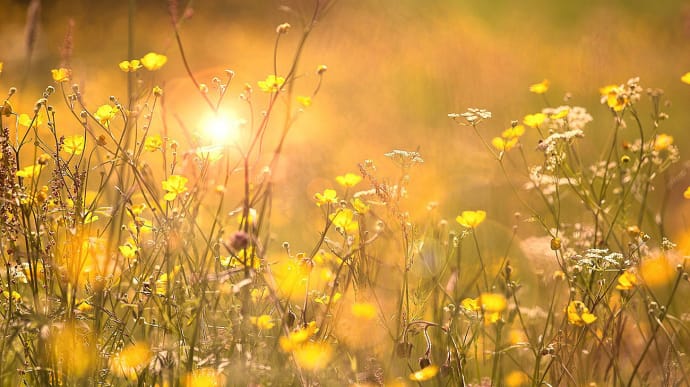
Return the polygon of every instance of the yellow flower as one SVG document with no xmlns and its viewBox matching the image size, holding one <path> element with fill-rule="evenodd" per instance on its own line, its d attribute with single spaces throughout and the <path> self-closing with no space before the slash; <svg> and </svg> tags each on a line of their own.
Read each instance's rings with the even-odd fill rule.
<svg viewBox="0 0 690 387">
<path fill-rule="evenodd" d="M 56 69 L 52 69 L 51 71 L 52 77 L 54 81 L 59 83 L 68 81 L 70 73 L 69 69 L 63 68 L 60 68 Z"/>
<path fill-rule="evenodd" d="M 667 257 L 663 255 L 660 255 L 655 257 L 649 258 L 642 261 L 639 268 L 639 273 L 645 284 L 651 287 L 659 287 L 670 283 L 676 275 L 676 272 L 673 266 L 669 261 Z"/>
<path fill-rule="evenodd" d="M 690 186 L 688 186 L 684 192 L 683 195 L 685 199 L 690 199 Z"/>
<path fill-rule="evenodd" d="M 275 323 L 271 321 L 271 316 L 267 315 L 264 314 L 257 317 L 250 317 L 250 322 L 258 327 L 259 329 L 264 330 L 269 330 L 275 326 Z"/>
<path fill-rule="evenodd" d="M 167 61 L 167 56 L 153 52 L 148 52 L 145 56 L 141 58 L 140 62 L 146 69 L 150 71 L 154 71 L 160 69 Z"/>
<path fill-rule="evenodd" d="M 312 101 L 311 97 L 305 96 L 300 96 L 296 97 L 298 103 L 304 107 L 308 107 L 311 106 L 312 102 Z"/>
<path fill-rule="evenodd" d="M 513 127 L 511 127 L 503 131 L 501 135 L 504 139 L 509 139 L 518 138 L 522 136 L 525 132 L 525 127 L 522 125 L 517 125 Z"/>
<path fill-rule="evenodd" d="M 28 128 L 30 127 L 34 127 L 40 126 L 44 121 L 43 119 L 45 114 L 41 113 L 37 115 L 32 117 L 27 114 L 23 113 L 19 115 L 17 123 L 20 125 Z"/>
<path fill-rule="evenodd" d="M 84 136 L 80 135 L 73 136 L 69 136 L 64 138 L 63 146 L 62 150 L 70 154 L 75 155 L 79 155 L 84 151 L 85 143 Z"/>
<path fill-rule="evenodd" d="M 351 311 L 354 316 L 362 319 L 371 320 L 376 318 L 377 314 L 377 310 L 376 306 L 371 303 L 365 302 L 360 303 L 353 303 L 351 307 Z"/>
<path fill-rule="evenodd" d="M 667 149 L 672 143 L 673 145 L 674 138 L 671 136 L 663 133 L 658 135 L 657 136 L 654 143 L 654 147 L 655 151 L 661 151 Z"/>
<path fill-rule="evenodd" d="M 618 283 L 615 289 L 622 290 L 630 290 L 634 288 L 638 283 L 638 279 L 635 273 L 627 269 L 622 275 L 618 277 L 617 281 Z"/>
<path fill-rule="evenodd" d="M 219 387 L 223 385 L 225 381 L 222 375 L 218 374 L 214 369 L 210 368 L 203 368 L 192 371 L 185 376 L 183 380 L 182 387 Z"/>
<path fill-rule="evenodd" d="M 143 66 L 141 63 L 138 59 L 134 59 L 129 61 L 126 60 L 119 63 L 118 66 L 123 72 L 134 72 Z"/>
<path fill-rule="evenodd" d="M 690 84 L 690 72 L 687 72 L 680 78 L 683 83 Z M 0 69 L 1 71 L 1 67 Z"/>
<path fill-rule="evenodd" d="M 545 114 L 541 113 L 537 113 L 533 114 L 529 114 L 524 117 L 523 122 L 526 126 L 530 127 L 535 128 L 539 127 L 545 120 L 547 118 Z"/>
<path fill-rule="evenodd" d="M 335 213 L 330 215 L 329 218 L 332 222 L 334 226 L 341 228 L 345 233 L 353 233 L 357 231 L 359 227 L 357 220 L 354 219 L 354 213 L 351 209 L 345 208 Z"/>
<path fill-rule="evenodd" d="M 28 166 L 16 172 L 16 176 L 19 177 L 28 178 L 32 178 L 38 175 L 42 169 L 42 165 L 38 164 Z"/>
<path fill-rule="evenodd" d="M 533 93 L 540 94 L 544 94 L 549 88 L 550 83 L 549 80 L 545 79 L 543 81 L 539 83 L 533 84 L 529 87 L 529 91 Z"/>
<path fill-rule="evenodd" d="M 137 374 L 143 370 L 150 362 L 152 355 L 149 345 L 145 342 L 138 342 L 125 347 L 116 355 L 110 358 L 110 369 L 113 374 L 129 379 L 131 381 L 137 381 Z"/>
<path fill-rule="evenodd" d="M 314 196 L 317 201 L 317 206 L 320 206 L 324 204 L 334 204 L 338 202 L 337 194 L 335 190 L 331 189 L 325 189 L 323 193 L 316 193 Z"/>
<path fill-rule="evenodd" d="M 157 86 L 155 86 L 152 91 L 155 97 L 161 97 L 163 94 L 163 89 L 161 87 Z"/>
<path fill-rule="evenodd" d="M 356 185 L 360 182 L 362 181 L 362 177 L 360 175 L 352 173 L 348 173 L 343 176 L 337 176 L 336 179 L 337 182 L 344 187 L 352 187 Z"/>
<path fill-rule="evenodd" d="M 355 211 L 360 214 L 366 214 L 369 210 L 370 208 L 368 204 L 367 204 L 362 200 L 358 197 L 356 197 L 351 200 L 351 203 Z"/>
<path fill-rule="evenodd" d="M 482 210 L 475 211 L 463 211 L 460 216 L 456 217 L 457 222 L 464 227 L 471 228 L 475 228 L 485 220 L 486 216 L 486 212 Z"/>
<path fill-rule="evenodd" d="M 156 134 L 157 135 L 147 136 L 144 143 L 144 149 L 149 152 L 154 152 L 162 148 L 162 139 L 160 135 Z"/>
<path fill-rule="evenodd" d="M 466 298 L 461 301 L 461 307 L 469 311 L 476 312 L 477 312 L 481 311 L 480 302 L 479 304 L 479 299 L 467 298 Z"/>
<path fill-rule="evenodd" d="M 17 292 L 13 290 L 10 295 L 10 292 L 6 290 L 3 290 L 2 292 L 4 297 L 9 300 L 10 298 L 11 297 L 14 302 L 20 302 L 21 300 L 21 295 Z"/>
<path fill-rule="evenodd" d="M 180 194 L 187 191 L 186 183 L 188 182 L 188 178 L 178 175 L 171 175 L 168 179 L 162 182 L 162 188 L 167 192 L 164 196 L 164 200 L 169 201 L 173 201 Z"/>
<path fill-rule="evenodd" d="M 288 352 L 292 352 L 314 335 L 318 330 L 315 321 L 311 321 L 307 326 L 300 329 L 294 332 L 291 332 L 287 337 L 282 335 L 279 339 L 279 343 L 283 351 Z"/>
<path fill-rule="evenodd" d="M 571 301 L 567 308 L 567 315 L 569 323 L 577 326 L 581 326 L 588 325 L 596 321 L 597 317 L 590 313 L 589 310 L 582 301 Z"/>
<path fill-rule="evenodd" d="M 260 89 L 265 92 L 273 93 L 279 91 L 283 85 L 286 80 L 282 77 L 277 77 L 274 75 L 268 75 L 264 81 L 258 81 L 257 83 Z"/>
<path fill-rule="evenodd" d="M 128 242 L 122 245 L 118 246 L 119 251 L 123 257 L 129 260 L 136 258 L 136 254 L 138 250 L 135 243 L 128 241 Z"/>
<path fill-rule="evenodd" d="M 410 380 L 419 382 L 429 380 L 437 375 L 439 371 L 439 367 L 435 365 L 430 365 L 418 371 L 413 373 L 408 376 Z"/>
<path fill-rule="evenodd" d="M 505 139 L 500 137 L 494 137 L 491 142 L 494 147 L 496 150 L 501 151 L 508 151 L 515 147 L 516 146 L 518 142 L 518 138 Z"/>
<path fill-rule="evenodd" d="M 603 98 L 602 103 L 606 103 L 608 107 L 612 109 L 617 112 L 621 111 L 627 106 L 629 102 L 628 98 L 624 95 L 621 87 L 616 85 L 608 85 L 600 88 L 600 93 Z"/>
<path fill-rule="evenodd" d="M 482 309 L 486 312 L 492 313 L 497 312 L 499 313 L 503 311 L 507 308 L 507 301 L 504 295 L 499 293 L 482 293 L 479 298 L 479 302 Z"/>
<path fill-rule="evenodd" d="M 552 114 L 550 118 L 554 120 L 559 119 L 561 119 L 567 117 L 569 113 L 569 108 L 561 108 L 556 112 Z"/>
<path fill-rule="evenodd" d="M 180 265 L 176 265 L 170 273 L 162 273 L 158 278 L 155 283 L 155 293 L 162 296 L 166 295 L 168 291 L 168 283 L 172 280 L 174 280 L 175 275 L 180 271 L 181 267 Z"/>
<path fill-rule="evenodd" d="M 517 387 L 526 386 L 530 384 L 528 375 L 521 371 L 514 370 L 507 374 L 504 378 L 504 385 L 507 387 Z"/>
<path fill-rule="evenodd" d="M 309 342 L 295 349 L 293 353 L 295 360 L 300 366 L 301 368 L 309 370 L 316 370 L 324 368 L 329 365 L 331 359 L 333 354 L 333 350 L 330 345 L 323 343 L 317 343 Z"/>
<path fill-rule="evenodd" d="M 99 123 L 108 128 L 110 122 L 116 115 L 119 111 L 119 109 L 110 105 L 106 104 L 99 107 L 95 113 L 94 112 L 94 116 L 99 122 Z"/>
<path fill-rule="evenodd" d="M 2 73 L 3 69 L 3 62 L 0 62 L 0 74 Z"/>
</svg>

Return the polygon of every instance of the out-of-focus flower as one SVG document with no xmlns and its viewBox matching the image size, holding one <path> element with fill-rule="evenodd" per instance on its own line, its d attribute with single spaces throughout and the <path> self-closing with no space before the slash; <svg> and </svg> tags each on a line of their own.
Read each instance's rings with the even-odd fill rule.
<svg viewBox="0 0 690 387">
<path fill-rule="evenodd" d="M 617 283 L 616 289 L 621 290 L 631 290 L 637 285 L 638 281 L 637 275 L 633 271 L 627 270 L 620 275 L 617 280 L 618 284 Z"/>
<path fill-rule="evenodd" d="M 523 123 L 527 126 L 532 128 L 536 128 L 542 125 L 546 119 L 547 118 L 545 114 L 541 113 L 536 113 L 534 114 L 530 114 L 526 115 L 523 119 Z"/>
<path fill-rule="evenodd" d="M 659 151 L 665 150 L 666 149 L 671 145 L 673 144 L 674 140 L 675 139 L 671 136 L 663 133 L 658 135 L 657 134 L 654 144 L 654 150 Z"/>
<path fill-rule="evenodd" d="M 550 83 L 549 80 L 545 79 L 542 82 L 530 85 L 529 90 L 530 92 L 538 94 L 543 94 L 547 92 L 545 91 L 548 91 Z"/>
<path fill-rule="evenodd" d="M 138 69 L 142 67 L 141 61 L 137 59 L 133 59 L 128 61 L 126 60 L 119 63 L 118 66 L 123 72 L 134 72 L 138 70 Z"/>
<path fill-rule="evenodd" d="M 429 380 L 436 376 L 439 371 L 439 367 L 435 365 L 430 365 L 420 370 L 410 374 L 409 377 L 410 380 L 419 382 Z"/>
<path fill-rule="evenodd" d="M 143 370 L 143 368 L 147 366 L 152 356 L 152 353 L 147 343 L 143 342 L 138 342 L 125 347 L 117 354 L 110 358 L 110 370 L 116 375 L 126 378 L 131 381 L 137 381 L 137 374 Z"/>
<path fill-rule="evenodd" d="M 162 139 L 160 135 L 156 134 L 155 135 L 147 136 L 145 139 L 144 145 L 144 149 L 149 152 L 154 152 L 162 148 Z"/>
<path fill-rule="evenodd" d="M 338 202 L 337 193 L 334 189 L 325 189 L 323 193 L 316 193 L 314 196 L 317 202 L 317 206 L 321 206 L 325 204 L 334 204 Z"/>
<path fill-rule="evenodd" d="M 329 344 L 320 342 L 308 342 L 295 349 L 293 353 L 295 360 L 302 368 L 313 371 L 325 368 L 329 364 L 333 354 L 333 349 Z"/>
<path fill-rule="evenodd" d="M 145 56 L 141 58 L 140 62 L 147 70 L 152 71 L 158 70 L 164 66 L 168 60 L 167 56 L 153 52 L 148 52 Z"/>
<path fill-rule="evenodd" d="M 375 305 L 371 303 L 367 302 L 357 302 L 352 304 L 351 309 L 352 314 L 356 317 L 363 319 L 370 320 L 376 318 L 377 314 L 377 309 Z"/>
<path fill-rule="evenodd" d="M 345 175 L 339 176 L 336 177 L 336 180 L 341 186 L 346 187 L 352 187 L 356 185 L 360 182 L 361 182 L 362 178 L 360 175 L 352 173 L 346 173 Z"/>
<path fill-rule="evenodd" d="M 63 145 L 63 150 L 68 153 L 74 155 L 79 155 L 83 152 L 85 145 L 85 141 L 84 136 L 80 135 L 76 135 L 74 136 L 69 136 L 64 138 Z"/>
<path fill-rule="evenodd" d="M 683 195 L 685 199 L 690 199 L 690 186 L 688 186 L 684 192 Z"/>
<path fill-rule="evenodd" d="M 32 178 L 38 175 L 42 169 L 42 165 L 38 164 L 28 166 L 21 169 L 16 172 L 16 176 L 18 177 L 27 178 Z"/>
<path fill-rule="evenodd" d="M 690 84 L 690 72 L 687 72 L 680 78 L 683 83 Z M 1 67 L 0 69 L 1 71 Z"/>
<path fill-rule="evenodd" d="M 264 315 L 266 314 L 255 317 L 250 317 L 250 322 L 262 330 L 269 330 L 275 326 L 275 324 L 272 320 L 271 316 L 269 315 Z"/>
<path fill-rule="evenodd" d="M 300 96 L 296 97 L 297 102 L 304 107 L 308 107 L 311 106 L 312 102 L 312 101 L 311 97 L 307 96 Z"/>
<path fill-rule="evenodd" d="M 590 313 L 589 310 L 582 301 L 575 300 L 570 302 L 567 308 L 567 315 L 569 323 L 577 326 L 581 326 L 588 325 L 592 323 L 597 320 L 597 317 Z"/>
</svg>

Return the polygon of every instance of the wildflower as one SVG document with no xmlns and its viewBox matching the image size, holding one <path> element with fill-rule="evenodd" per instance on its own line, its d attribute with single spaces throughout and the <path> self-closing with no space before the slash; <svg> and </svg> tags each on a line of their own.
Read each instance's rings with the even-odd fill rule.
<svg viewBox="0 0 690 387">
<path fill-rule="evenodd" d="M 489 312 L 501 312 L 505 310 L 507 306 L 507 301 L 504 295 L 497 293 L 482 293 L 479 298 L 479 301 L 483 310 Z"/>
<path fill-rule="evenodd" d="M 148 365 L 152 355 L 149 345 L 145 342 L 138 342 L 125 347 L 116 355 L 110 358 L 110 369 L 113 374 L 124 377 L 131 381 L 137 381 L 137 374 L 143 370 Z"/>
<path fill-rule="evenodd" d="M 690 84 L 690 72 L 687 72 L 680 78 L 683 83 Z M 1 67 L 0 70 L 1 72 Z"/>
<path fill-rule="evenodd" d="M 334 204 L 338 202 L 337 194 L 335 190 L 331 189 L 325 189 L 323 193 L 316 193 L 314 196 L 317 201 L 317 206 L 321 207 L 319 206 L 326 204 Z"/>
<path fill-rule="evenodd" d="M 84 151 L 85 143 L 84 136 L 80 135 L 73 136 L 69 136 L 65 138 L 63 142 L 63 150 L 68 153 L 74 155 L 79 155 Z"/>
<path fill-rule="evenodd" d="M 314 298 L 314 302 L 318 303 L 323 305 L 334 304 L 342 298 L 342 294 L 339 292 L 335 292 L 332 298 L 330 295 L 324 294 L 320 296 L 318 296 Z"/>
<path fill-rule="evenodd" d="M 622 275 L 618 277 L 617 281 L 618 283 L 615 289 L 622 290 L 631 290 L 637 285 L 638 281 L 637 277 L 635 273 L 627 269 Z"/>
<path fill-rule="evenodd" d="M 145 139 L 144 145 L 144 149 L 149 152 L 154 152 L 162 148 L 162 139 L 160 135 L 156 134 L 157 135 L 147 136 Z"/>
<path fill-rule="evenodd" d="M 327 71 L 327 66 L 322 64 L 322 65 L 317 66 L 316 74 L 321 75 Z"/>
<path fill-rule="evenodd" d="M 621 111 L 629 104 L 629 100 L 625 92 L 621 86 L 613 85 L 608 85 L 600 88 L 600 93 L 602 96 L 602 103 L 606 103 L 608 107 L 612 109 L 617 112 Z"/>
<path fill-rule="evenodd" d="M 271 320 L 271 316 L 267 315 L 264 314 L 257 317 L 250 317 L 250 320 L 252 324 L 256 325 L 259 329 L 264 330 L 269 330 L 275 326 L 275 323 Z"/>
<path fill-rule="evenodd" d="M 512 138 L 507 140 L 501 137 L 494 137 L 491 142 L 494 147 L 495 148 L 499 151 L 508 151 L 515 147 L 518 143 L 518 139 L 516 138 Z"/>
<path fill-rule="evenodd" d="M 353 303 L 351 307 L 351 311 L 354 316 L 360 318 L 364 319 L 369 320 L 376 318 L 377 314 L 377 308 L 371 303 L 365 302 L 360 303 Z"/>
<path fill-rule="evenodd" d="M 666 149 L 671 145 L 673 144 L 674 138 L 671 136 L 663 133 L 656 136 L 654 144 L 654 150 L 657 151 L 661 151 Z"/>
<path fill-rule="evenodd" d="M 180 271 L 181 267 L 180 265 L 176 265 L 170 273 L 162 273 L 158 278 L 155 283 L 155 293 L 158 295 L 163 296 L 167 295 L 168 291 L 168 285 L 169 281 L 173 280 L 176 274 Z"/>
<path fill-rule="evenodd" d="M 361 176 L 353 173 L 348 173 L 342 176 L 337 176 L 336 179 L 337 182 L 344 187 L 352 187 L 356 185 L 360 182 L 361 182 L 362 178 Z"/>
<path fill-rule="evenodd" d="M 138 70 L 138 69 L 142 67 L 140 60 L 136 59 L 135 59 L 128 61 L 126 60 L 119 63 L 118 66 L 123 72 L 134 72 Z"/>
<path fill-rule="evenodd" d="M 93 305 L 92 305 L 88 302 L 85 300 L 78 300 L 74 302 L 78 310 L 83 313 L 87 313 L 92 311 L 93 309 Z"/>
<path fill-rule="evenodd" d="M 34 164 L 36 165 L 27 166 L 22 169 L 17 171 L 16 174 L 17 177 L 28 178 L 32 178 L 38 175 L 42 169 L 42 165 L 38 164 Z"/>
<path fill-rule="evenodd" d="M 469 125 L 476 125 L 483 120 L 488 119 L 492 117 L 492 113 L 488 110 L 476 108 L 468 108 L 466 112 L 460 114 L 456 113 L 452 113 L 448 114 L 448 117 L 454 120 L 456 120 L 461 117 L 465 119 Z"/>
<path fill-rule="evenodd" d="M 54 81 L 60 83 L 68 81 L 70 73 L 69 69 L 63 68 L 60 68 L 56 69 L 52 69 L 51 72 L 52 77 Z"/>
<path fill-rule="evenodd" d="M 164 196 L 164 200 L 169 201 L 173 201 L 180 194 L 187 191 L 186 183 L 188 182 L 188 178 L 178 175 L 170 175 L 168 179 L 162 182 L 162 188 L 167 192 Z"/>
<path fill-rule="evenodd" d="M 309 342 L 295 349 L 293 353 L 296 362 L 303 368 L 309 370 L 316 370 L 324 368 L 329 364 L 333 354 L 333 350 L 330 345 L 323 343 L 317 343 Z"/>
<path fill-rule="evenodd" d="M 311 338 L 315 334 L 318 332 L 315 321 L 311 321 L 304 327 L 296 331 L 289 333 L 288 336 L 281 336 L 279 339 L 279 343 L 283 351 L 287 352 L 291 352 L 297 348 Z"/>
<path fill-rule="evenodd" d="M 639 270 L 640 275 L 644 282 L 646 284 L 651 287 L 659 287 L 667 284 L 672 281 L 676 274 L 674 268 L 665 255 L 661 254 L 661 255 L 643 260 L 640 265 Z"/>
<path fill-rule="evenodd" d="M 520 137 L 525 133 L 525 127 L 522 125 L 515 125 L 503 131 L 501 135 L 502 138 L 507 139 L 519 138 Z"/>
<path fill-rule="evenodd" d="M 404 168 L 408 168 L 415 164 L 419 164 L 424 163 L 424 161 L 419 153 L 415 151 L 393 150 L 383 155 L 387 157 L 400 166 Z"/>
<path fill-rule="evenodd" d="M 330 214 L 329 218 L 332 222 L 335 227 L 342 229 L 346 233 L 353 233 L 357 231 L 359 227 L 358 222 L 354 218 L 354 212 L 350 209 L 346 208 L 339 211 L 334 214 Z"/>
<path fill-rule="evenodd" d="M 163 89 L 161 87 L 157 86 L 155 86 L 152 91 L 155 97 L 161 97 L 163 94 Z"/>
<path fill-rule="evenodd" d="M 688 186 L 685 191 L 684 190 L 683 197 L 686 199 L 690 199 L 690 186 Z"/>
<path fill-rule="evenodd" d="M 2 73 L 3 69 L 3 62 L 0 62 L 0 74 Z"/>
<path fill-rule="evenodd" d="M 224 378 L 220 375 L 212 368 L 200 368 L 202 369 L 197 369 L 186 375 L 183 380 L 182 386 L 187 387 L 218 387 L 224 385 Z"/>
<path fill-rule="evenodd" d="M 514 370 L 508 373 L 504 378 L 504 385 L 507 387 L 517 387 L 529 385 L 529 378 L 527 374 L 521 371 Z"/>
<path fill-rule="evenodd" d="M 573 325 L 580 326 L 588 325 L 596 321 L 597 317 L 590 313 L 589 310 L 582 301 L 571 301 L 567 308 L 567 315 L 569 323 Z"/>
<path fill-rule="evenodd" d="M 288 32 L 291 27 L 292 26 L 288 23 L 283 23 L 279 25 L 278 25 L 276 29 L 276 33 L 280 34 L 284 34 Z"/>
<path fill-rule="evenodd" d="M 138 250 L 135 243 L 131 243 L 134 241 L 129 241 L 124 244 L 117 247 L 121 255 L 125 258 L 129 260 L 136 258 L 136 254 Z"/>
<path fill-rule="evenodd" d="M 410 380 L 419 382 L 429 380 L 436 376 L 439 371 L 439 367 L 435 365 L 430 365 L 426 367 L 409 375 Z"/>
<path fill-rule="evenodd" d="M 543 94 L 547 92 L 545 91 L 548 91 L 550 83 L 549 80 L 545 79 L 543 81 L 539 83 L 533 84 L 529 87 L 529 91 L 536 94 Z"/>
<path fill-rule="evenodd" d="M 473 312 L 477 312 L 481 311 L 480 302 L 479 304 L 479 299 L 467 298 L 466 298 L 461 301 L 461 307 L 469 311 Z"/>
<path fill-rule="evenodd" d="M 486 216 L 486 212 L 482 210 L 478 210 L 476 211 L 463 211 L 456 219 L 457 222 L 464 227 L 469 228 L 475 228 L 485 220 Z"/>
<path fill-rule="evenodd" d="M 312 101 L 311 97 L 307 96 L 300 96 L 296 97 L 297 102 L 304 107 L 308 107 L 311 106 L 312 102 Z"/>
<path fill-rule="evenodd" d="M 526 115 L 523 119 L 523 123 L 527 126 L 532 128 L 536 128 L 543 124 L 546 119 L 547 118 L 545 114 L 541 113 L 536 113 L 534 114 L 530 114 Z"/>
<path fill-rule="evenodd" d="M 114 107 L 108 104 L 99 107 L 95 113 L 94 112 L 94 116 L 99 123 L 107 128 L 109 125 L 110 120 L 114 118 L 119 111 L 119 107 Z"/>
<path fill-rule="evenodd" d="M 370 208 L 368 204 L 366 204 L 363 200 L 358 197 L 354 197 L 351 201 L 352 206 L 356 212 L 360 214 L 364 214 L 368 212 Z"/>
<path fill-rule="evenodd" d="M 6 290 L 2 290 L 4 291 L 2 292 L 4 297 L 9 300 L 11 297 L 14 302 L 20 302 L 21 300 L 21 295 L 17 292 L 13 290 L 10 295 L 10 292 Z"/>
<path fill-rule="evenodd" d="M 283 85 L 286 80 L 282 77 L 277 77 L 274 75 L 268 75 L 266 79 L 262 81 L 258 81 L 257 83 L 259 87 L 262 91 L 271 93 L 278 92 Z"/>
<path fill-rule="evenodd" d="M 43 122 L 43 114 L 39 114 L 33 117 L 32 117 L 27 114 L 24 113 L 20 114 L 17 121 L 19 125 L 29 128 L 30 127 L 34 128 L 41 125 Z"/>
<path fill-rule="evenodd" d="M 167 61 L 167 56 L 153 52 L 148 52 L 145 56 L 141 58 L 140 62 L 147 70 L 152 71 L 159 70 Z"/>
</svg>

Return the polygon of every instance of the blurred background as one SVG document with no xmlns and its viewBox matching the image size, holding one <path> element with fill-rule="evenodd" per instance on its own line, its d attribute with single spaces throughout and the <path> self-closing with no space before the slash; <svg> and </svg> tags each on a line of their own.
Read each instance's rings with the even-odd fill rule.
<svg viewBox="0 0 690 387">
<path fill-rule="evenodd" d="M 322 63 L 328 66 L 323 85 L 313 104 L 299 118 L 289 136 L 279 171 L 275 218 L 276 230 L 291 230 L 279 239 L 313 240 L 318 229 L 312 195 L 336 184 L 333 177 L 358 170 L 357 164 L 368 158 L 374 160 L 382 176 L 398 177 L 384 154 L 392 149 L 419 150 L 426 163 L 413 170 L 408 211 L 423 216 L 429 202 L 437 202 L 440 216 L 452 219 L 463 209 L 486 208 L 491 219 L 510 228 L 514 211 L 525 211 L 512 196 L 498 167 L 471 129 L 455 125 L 446 115 L 473 107 L 489 109 L 494 116 L 479 127 L 489 140 L 515 121 L 546 106 L 543 97 L 528 92 L 529 85 L 549 78 L 548 104 L 561 106 L 567 92 L 571 97 L 568 104 L 586 107 L 595 118 L 585 131 L 593 146 L 606 140 L 613 126 L 609 110 L 599 103 L 599 88 L 639 76 L 643 87 L 663 88 L 670 118 L 661 130 L 673 136 L 682 153 L 687 154 L 690 117 L 690 85 L 680 83 L 680 76 L 690 70 L 690 4 L 681 0 L 654 1 L 628 0 L 561 2 L 542 0 L 506 1 L 433 0 L 424 2 L 405 0 L 340 1 L 332 5 L 312 33 L 301 61 L 296 94 L 310 94 L 317 80 L 314 70 Z M 128 41 L 137 58 L 152 50 L 169 56 L 168 64 L 149 81 L 165 88 L 167 110 L 180 116 L 186 127 L 176 126 L 177 131 L 198 129 L 206 108 L 184 72 L 168 14 L 167 0 L 95 2 L 88 0 L 37 1 L 0 0 L 0 24 L 2 73 L 0 88 L 19 87 L 15 110 L 28 113 L 46 85 L 53 84 L 49 70 L 66 64 L 73 69 L 73 81 L 80 84 L 87 103 L 94 107 L 108 102 L 109 95 L 126 96 L 126 76 L 116 64 L 128 58 Z M 286 69 L 300 33 L 300 18 L 309 14 L 313 1 L 283 1 L 207 0 L 190 2 L 190 11 L 180 30 L 191 68 L 202 83 L 230 68 L 236 73 L 228 97 L 228 106 L 241 116 L 244 112 L 238 97 L 245 83 L 254 85 L 272 71 L 276 25 L 287 21 L 294 26 L 278 49 L 278 70 Z M 675 231 L 686 229 L 688 209 L 681 196 L 690 179 L 675 187 L 669 209 Z M 128 38 L 128 5 L 135 5 L 132 42 Z M 66 55 L 63 42 L 71 29 L 71 53 Z M 649 101 L 643 97 L 641 110 L 648 113 Z M 299 224 L 313 225 L 313 229 L 294 229 Z M 602 149 L 591 148 L 592 157 L 598 156 Z M 525 138 L 536 145 L 536 133 Z M 525 176 L 514 176 L 520 186 Z M 187 4 L 180 2 L 180 14 Z"/>
</svg>

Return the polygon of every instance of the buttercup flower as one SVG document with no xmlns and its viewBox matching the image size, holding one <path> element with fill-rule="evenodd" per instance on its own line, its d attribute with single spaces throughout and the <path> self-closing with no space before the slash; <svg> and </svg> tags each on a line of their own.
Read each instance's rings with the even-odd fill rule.
<svg viewBox="0 0 690 387">
<path fill-rule="evenodd" d="M 119 111 L 119 109 L 110 105 L 105 104 L 99 107 L 94 114 L 94 116 L 103 126 L 108 127 L 110 122 L 116 115 Z"/>
<path fill-rule="evenodd" d="M 178 175 L 171 175 L 168 179 L 162 182 L 162 188 L 167 192 L 164 196 L 164 200 L 169 201 L 173 201 L 178 195 L 187 191 L 186 183 L 188 182 L 188 178 Z"/>
<path fill-rule="evenodd" d="M 79 155 L 83 152 L 85 145 L 85 141 L 84 136 L 80 135 L 73 136 L 69 136 L 64 138 L 63 145 L 63 151 L 73 155 Z"/>
<path fill-rule="evenodd" d="M 311 106 L 312 102 L 312 101 L 311 97 L 307 96 L 300 96 L 296 97 L 298 103 L 304 107 L 308 107 Z"/>
<path fill-rule="evenodd" d="M 419 382 L 429 380 L 436 376 L 439 371 L 439 367 L 435 365 L 431 365 L 424 368 L 409 375 L 410 380 Z"/>
<path fill-rule="evenodd" d="M 690 72 L 687 72 L 680 78 L 683 83 L 690 84 Z M 1 67 L 0 69 L 1 71 Z"/>
<path fill-rule="evenodd" d="M 486 212 L 482 210 L 478 210 L 476 211 L 463 211 L 456 219 L 457 222 L 464 227 L 471 228 L 475 228 L 485 220 L 486 216 Z"/>
<path fill-rule="evenodd" d="M 145 56 L 141 58 L 140 62 L 147 70 L 152 71 L 159 70 L 164 65 L 165 65 L 168 59 L 167 56 L 153 52 L 148 52 Z"/>
<path fill-rule="evenodd" d="M 278 92 L 283 85 L 286 80 L 282 77 L 273 75 L 268 75 L 264 81 L 258 81 L 257 83 L 259 87 L 262 91 L 271 93 Z"/>
<path fill-rule="evenodd" d="M 362 178 L 360 175 L 352 173 L 348 173 L 344 175 L 336 177 L 336 180 L 341 186 L 346 187 L 352 187 L 356 185 L 360 182 L 361 182 Z"/>
<path fill-rule="evenodd" d="M 671 136 L 663 133 L 658 135 L 657 136 L 654 143 L 654 150 L 657 151 L 661 151 L 667 149 L 669 146 L 673 144 L 674 138 Z"/>
<path fill-rule="evenodd" d="M 317 201 L 317 206 L 320 206 L 326 204 L 334 204 L 338 202 L 337 194 L 335 190 L 331 189 L 325 189 L 323 193 L 316 193 L 314 196 Z"/>
<path fill-rule="evenodd" d="M 140 68 L 142 67 L 141 61 L 137 59 L 135 59 L 128 61 L 126 60 L 119 63 L 118 66 L 123 72 L 134 72 Z"/>
<path fill-rule="evenodd" d="M 64 68 L 59 68 L 57 69 L 52 69 L 51 72 L 52 77 L 54 81 L 60 83 L 65 82 L 69 80 L 70 71 L 68 69 Z"/>
<path fill-rule="evenodd" d="M 545 91 L 548 91 L 550 83 L 549 80 L 545 79 L 541 82 L 536 84 L 534 84 L 529 87 L 529 91 L 536 94 L 543 94 L 547 92 Z"/>
<path fill-rule="evenodd" d="M 154 152 L 160 149 L 161 149 L 162 143 L 162 139 L 160 135 L 156 134 L 157 135 L 147 136 L 144 143 L 144 149 L 149 152 Z"/>
<path fill-rule="evenodd" d="M 573 325 L 580 326 L 588 325 L 592 323 L 597 320 L 597 317 L 590 313 L 589 310 L 582 301 L 575 300 L 570 302 L 567 309 L 568 322 Z"/>
<path fill-rule="evenodd" d="M 534 128 L 536 128 L 543 124 L 546 119 L 547 118 L 545 114 L 541 113 L 537 113 L 533 114 L 529 114 L 524 117 L 523 122 L 526 126 Z"/>
</svg>

